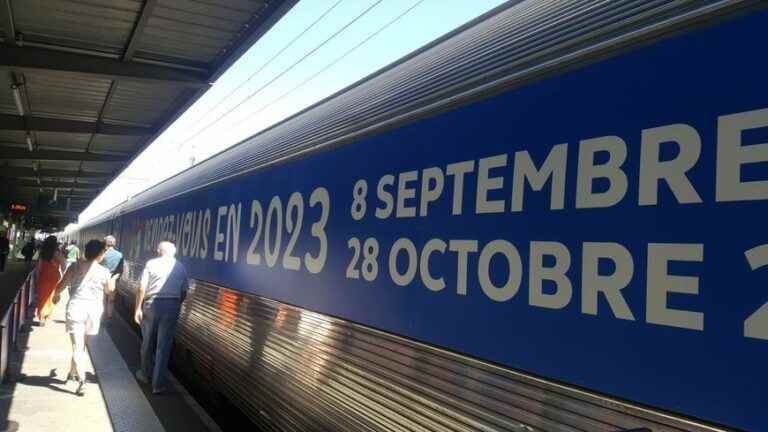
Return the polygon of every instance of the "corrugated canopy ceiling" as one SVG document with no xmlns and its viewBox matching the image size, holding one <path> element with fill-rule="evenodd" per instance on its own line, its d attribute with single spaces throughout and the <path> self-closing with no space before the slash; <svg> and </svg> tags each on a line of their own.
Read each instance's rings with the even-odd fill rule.
<svg viewBox="0 0 768 432">
<path fill-rule="evenodd" d="M 209 88 L 210 84 L 295 4 L 294 0 L 0 0 L 0 195 L 0 203 L 5 206 L 12 202 L 28 204 L 37 214 L 60 215 L 63 223 L 84 209 L 113 178 L 165 128 Z M 57 200 L 52 202 L 55 190 Z"/>
</svg>

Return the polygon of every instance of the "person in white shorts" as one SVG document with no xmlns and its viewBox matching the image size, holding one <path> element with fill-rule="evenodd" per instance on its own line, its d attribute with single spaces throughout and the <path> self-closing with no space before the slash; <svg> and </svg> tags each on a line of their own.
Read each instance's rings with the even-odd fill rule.
<svg viewBox="0 0 768 432">
<path fill-rule="evenodd" d="M 57 286 L 53 300 L 56 304 L 60 299 L 60 293 L 68 287 L 70 296 L 66 312 L 66 330 L 70 337 L 72 345 L 72 358 L 67 380 L 76 380 L 78 384 L 76 394 L 81 395 L 85 392 L 85 373 L 84 368 L 85 354 L 85 337 L 98 334 L 104 302 L 104 295 L 114 291 L 114 281 L 109 270 L 99 264 L 106 251 L 105 241 L 97 240 L 90 240 L 85 247 L 85 259 L 77 261 L 70 266 Z"/>
</svg>

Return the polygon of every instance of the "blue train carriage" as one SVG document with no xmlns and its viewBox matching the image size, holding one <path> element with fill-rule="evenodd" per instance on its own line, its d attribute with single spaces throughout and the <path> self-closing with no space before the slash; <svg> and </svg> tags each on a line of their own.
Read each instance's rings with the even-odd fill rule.
<svg viewBox="0 0 768 432">
<path fill-rule="evenodd" d="M 768 430 L 765 365 L 768 348 L 768 246 L 765 211 L 768 194 L 768 62 L 759 49 L 768 37 L 766 3 L 754 1 L 511 1 L 389 67 L 143 193 L 83 229 L 81 238 L 116 233 L 130 264 L 119 291 L 130 303 L 141 267 L 161 239 L 173 239 L 195 283 L 184 307 L 177 341 L 184 363 L 260 425 L 285 430 L 422 430 L 611 431 L 645 427 L 655 431 Z"/>
</svg>

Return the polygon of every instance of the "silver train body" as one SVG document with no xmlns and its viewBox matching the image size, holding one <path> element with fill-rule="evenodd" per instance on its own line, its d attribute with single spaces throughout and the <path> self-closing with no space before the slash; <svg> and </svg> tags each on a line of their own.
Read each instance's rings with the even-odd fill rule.
<svg viewBox="0 0 768 432">
<path fill-rule="evenodd" d="M 176 354 L 264 430 L 307 431 L 561 431 L 606 432 L 644 428 L 656 432 L 725 430 L 678 413 L 662 412 L 507 368 L 313 311 L 242 292 L 238 287 L 221 286 L 195 279 L 178 327 Z M 511 1 L 386 68 L 224 152 L 144 192 L 74 233 L 81 241 L 119 232 L 123 215 L 224 180 L 338 146 L 354 145 L 358 140 L 579 67 L 760 7 L 761 2 L 729 1 L 530 0 Z M 129 262 L 118 293 L 131 304 L 143 262 Z"/>
</svg>

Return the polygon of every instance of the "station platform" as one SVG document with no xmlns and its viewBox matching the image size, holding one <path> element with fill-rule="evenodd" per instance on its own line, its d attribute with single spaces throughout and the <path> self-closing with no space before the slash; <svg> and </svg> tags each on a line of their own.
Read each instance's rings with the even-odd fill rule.
<svg viewBox="0 0 768 432">
<path fill-rule="evenodd" d="M 150 388 L 139 384 L 132 373 L 138 366 L 140 339 L 118 315 L 88 342 L 89 359 L 86 392 L 81 396 L 75 395 L 76 383 L 66 381 L 71 355 L 69 339 L 65 331 L 66 292 L 47 326 L 42 327 L 33 321 L 31 312 L 14 348 L 10 351 L 6 380 L 0 387 L 0 432 L 36 432 L 47 431 L 68 432 L 219 432 L 218 427 L 188 394 L 178 381 L 172 378 L 173 388 L 160 395 L 153 395 Z M 5 272 L 0 274 L 0 305 L 5 309 L 17 289 L 26 277 L 26 267 L 20 263 L 10 263 Z"/>
</svg>

